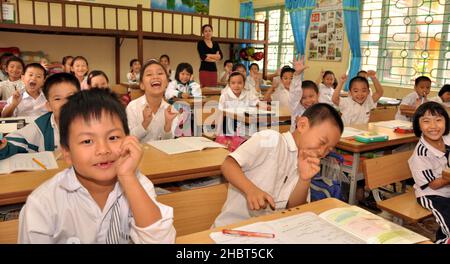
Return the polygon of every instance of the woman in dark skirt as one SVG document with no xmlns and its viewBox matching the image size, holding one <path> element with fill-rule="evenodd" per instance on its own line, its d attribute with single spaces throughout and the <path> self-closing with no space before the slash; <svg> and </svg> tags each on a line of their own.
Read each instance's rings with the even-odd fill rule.
<svg viewBox="0 0 450 264">
<path fill-rule="evenodd" d="M 202 26 L 202 32 L 204 39 L 199 41 L 197 45 L 197 49 L 201 60 L 201 64 L 199 72 L 199 75 L 201 87 L 213 87 L 217 86 L 217 82 L 218 80 L 216 62 L 222 60 L 223 56 L 222 52 L 218 43 L 212 40 L 213 29 L 211 25 L 207 24 Z"/>
</svg>

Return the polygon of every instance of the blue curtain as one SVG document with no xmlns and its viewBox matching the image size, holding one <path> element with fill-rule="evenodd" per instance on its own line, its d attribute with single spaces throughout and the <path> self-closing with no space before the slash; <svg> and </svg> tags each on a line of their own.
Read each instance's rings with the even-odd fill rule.
<svg viewBox="0 0 450 264">
<path fill-rule="evenodd" d="M 305 55 L 306 39 L 310 24 L 310 19 L 313 9 L 315 8 L 316 2 L 315 0 L 285 0 L 285 5 L 286 9 L 290 14 L 290 18 L 294 37 L 295 47 L 297 51 L 300 55 Z"/>
<path fill-rule="evenodd" d="M 345 27 L 351 51 L 351 59 L 350 66 L 348 74 L 349 80 L 357 75 L 358 71 L 360 70 L 361 60 L 360 34 L 360 0 L 344 0 L 343 3 L 344 15 L 344 19 Z M 348 86 L 349 82 L 348 81 L 344 89 L 348 91 Z"/>
<path fill-rule="evenodd" d="M 240 18 L 245 19 L 253 20 L 255 19 L 254 12 L 253 3 L 254 2 L 250 1 L 248 2 L 244 2 L 240 4 Z M 252 38 L 251 34 L 250 23 L 245 23 L 244 21 L 243 30 L 242 29 L 242 24 L 239 30 L 239 34 L 241 39 L 250 39 Z M 247 72 L 248 75 L 248 67 L 250 63 L 249 61 L 242 61 L 242 63 L 246 66 Z M 246 49 L 247 45 L 248 44 L 242 44 L 241 47 Z"/>
</svg>

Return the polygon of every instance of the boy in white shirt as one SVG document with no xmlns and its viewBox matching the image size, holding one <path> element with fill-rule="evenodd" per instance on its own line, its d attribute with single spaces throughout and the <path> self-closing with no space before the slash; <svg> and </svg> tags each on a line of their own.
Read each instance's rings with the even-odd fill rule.
<svg viewBox="0 0 450 264">
<path fill-rule="evenodd" d="M 281 70 L 280 77 L 280 81 L 277 85 L 276 82 L 266 93 L 264 97 L 266 100 L 279 102 L 279 106 L 291 110 L 289 101 L 290 96 L 289 92 L 292 81 L 294 76 L 295 70 L 289 66 L 284 66 Z"/>
<path fill-rule="evenodd" d="M 343 124 L 336 110 L 327 104 L 317 104 L 307 109 L 302 117 L 298 118 L 297 128 L 293 133 L 289 132 L 281 134 L 273 130 L 265 130 L 256 133 L 235 151 L 228 156 L 222 165 L 222 173 L 230 183 L 227 198 L 221 213 L 215 220 L 215 226 L 222 226 L 235 223 L 249 218 L 256 213 L 269 213 L 273 210 L 289 208 L 305 204 L 311 179 L 315 175 L 320 171 L 320 159 L 325 156 L 338 142 L 343 129 Z"/>
<path fill-rule="evenodd" d="M 154 60 L 149 60 L 141 69 L 140 88 L 145 91 L 144 95 L 130 102 L 126 109 L 130 134 L 137 137 L 141 143 L 145 143 L 149 141 L 173 138 L 175 129 L 179 121 L 177 117 L 178 113 L 173 111 L 171 106 L 164 99 L 164 94 L 168 83 L 169 77 L 163 65 Z"/>
<path fill-rule="evenodd" d="M 438 102 L 439 103 L 443 105 L 444 107 L 449 108 L 450 108 L 450 84 L 445 84 L 440 90 L 438 94 L 438 96 L 431 98 L 430 101 Z"/>
<path fill-rule="evenodd" d="M 47 100 L 47 107 L 49 112 L 35 119 L 34 122 L 18 130 L 8 134 L 0 145 L 0 160 L 4 159 L 16 154 L 21 153 L 48 151 L 55 151 L 59 146 L 59 131 L 58 127 L 60 110 L 67 100 L 68 97 L 80 90 L 80 85 L 76 77 L 71 74 L 62 72 L 54 74 L 47 78 L 44 84 L 43 92 Z"/>
<path fill-rule="evenodd" d="M 418 203 L 423 207 L 431 211 L 440 227 L 436 235 L 436 243 L 441 243 L 446 244 L 450 243 L 450 181 L 442 177 L 443 170 L 449 168 L 450 164 L 450 141 L 449 128 L 450 124 L 449 115 L 442 105 L 435 102 L 427 102 L 418 107 L 414 115 L 413 126 L 415 135 L 420 139 L 408 163 L 413 176 L 415 193 Z"/>
<path fill-rule="evenodd" d="M 6 100 L 11 97 L 14 91 L 23 91 L 24 87 L 24 83 L 21 78 L 25 66 L 22 59 L 15 56 L 13 56 L 8 59 L 6 63 L 6 67 L 7 79 L 4 81 L 0 82 L 0 100 Z"/>
<path fill-rule="evenodd" d="M 427 101 L 427 97 L 430 92 L 431 86 L 431 79 L 425 76 L 421 76 L 416 78 L 414 87 L 415 91 L 409 94 L 402 99 L 398 110 L 394 119 L 399 120 L 412 121 L 412 117 L 407 117 L 404 113 L 404 111 L 409 112 L 414 112 L 416 108 L 423 103 Z"/>
<path fill-rule="evenodd" d="M 128 136 L 129 132 L 126 115 L 123 107 L 115 95 L 107 89 L 93 89 L 80 92 L 70 97 L 61 110 L 60 122 L 61 144 L 65 161 L 72 166 L 57 174 L 34 191 L 28 198 L 19 216 L 19 243 L 105 243 L 109 244 L 148 243 L 173 243 L 175 239 L 175 230 L 173 226 L 173 209 L 157 202 L 153 184 L 137 170 L 144 151 L 136 138 Z"/>
<path fill-rule="evenodd" d="M 342 120 L 346 126 L 350 125 L 365 124 L 369 122 L 370 113 L 372 109 L 376 108 L 376 103 L 383 94 L 383 87 L 377 83 L 376 72 L 369 70 L 368 73 L 368 77 L 377 85 L 374 85 L 376 91 L 370 96 L 370 91 L 369 84 L 366 78 L 358 76 L 353 78 L 350 82 L 349 87 L 349 95 L 345 98 L 340 98 L 340 92 L 347 79 L 347 75 L 344 74 L 341 78 L 341 81 L 336 88 L 333 94 L 332 100 L 334 104 L 338 106 L 340 111 L 342 114 Z"/>
<path fill-rule="evenodd" d="M 42 88 L 46 75 L 45 67 L 38 63 L 31 63 L 26 66 L 22 78 L 25 85 L 25 91 L 23 92 L 19 90 L 14 91 L 12 96 L 7 100 L 7 104 L 2 111 L 2 117 L 21 116 L 39 116 L 48 112 L 46 106 L 47 100 L 42 92 Z"/>
</svg>

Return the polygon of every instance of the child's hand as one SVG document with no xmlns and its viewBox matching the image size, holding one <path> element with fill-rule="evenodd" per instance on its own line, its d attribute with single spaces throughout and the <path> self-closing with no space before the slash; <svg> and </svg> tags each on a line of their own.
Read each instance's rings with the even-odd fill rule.
<svg viewBox="0 0 450 264">
<path fill-rule="evenodd" d="M 172 122 L 179 113 L 177 112 L 172 112 L 172 106 L 168 106 L 170 107 L 167 107 L 164 114 L 165 114 L 165 124 L 171 124 Z"/>
<path fill-rule="evenodd" d="M 189 94 L 187 93 L 182 93 L 182 98 L 184 99 L 188 99 L 189 98 Z"/>
<path fill-rule="evenodd" d="M 311 180 L 320 170 L 320 156 L 318 151 L 316 150 L 300 150 L 298 156 L 298 171 L 300 179 L 307 181 Z"/>
<path fill-rule="evenodd" d="M 119 180 L 124 179 L 127 177 L 135 177 L 136 168 L 137 169 L 143 155 L 143 150 L 139 143 L 137 138 L 133 136 L 126 136 L 121 146 L 118 160 L 116 162 L 116 169 L 117 175 Z"/>
<path fill-rule="evenodd" d="M 142 126 L 146 129 L 151 122 L 153 117 L 153 114 L 151 109 L 147 104 L 144 108 L 143 113 L 143 119 Z"/>
<path fill-rule="evenodd" d="M 4 139 L 0 140 L 0 150 L 6 147 L 7 146 L 7 142 L 6 138 L 2 138 Z"/>
<path fill-rule="evenodd" d="M 342 74 L 340 78 L 341 83 L 345 83 L 348 79 L 348 75 L 346 74 Z"/>
<path fill-rule="evenodd" d="M 299 74 L 300 74 L 306 69 L 310 67 L 304 65 L 305 56 L 298 56 L 298 58 L 292 62 L 290 63 L 292 63 L 296 73 Z"/>
<path fill-rule="evenodd" d="M 20 92 L 18 91 L 14 91 L 12 95 L 12 104 L 17 106 L 21 101 L 22 100 L 22 96 Z"/>
<path fill-rule="evenodd" d="M 275 209 L 275 203 L 272 197 L 267 193 L 263 191 L 257 187 L 255 187 L 247 192 L 246 195 L 248 206 L 250 210 L 257 210 L 264 209 L 267 207 L 267 203 L 274 211 Z"/>
<path fill-rule="evenodd" d="M 376 78 L 376 72 L 372 70 L 368 70 L 367 73 L 367 77 L 372 79 L 375 78 Z"/>
</svg>

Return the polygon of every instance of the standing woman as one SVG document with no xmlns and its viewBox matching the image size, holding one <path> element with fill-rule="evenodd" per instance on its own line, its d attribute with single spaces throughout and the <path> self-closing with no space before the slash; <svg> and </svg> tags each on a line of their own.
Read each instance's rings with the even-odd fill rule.
<svg viewBox="0 0 450 264">
<path fill-rule="evenodd" d="M 204 39 L 198 42 L 197 47 L 198 52 L 201 59 L 201 63 L 199 73 L 201 87 L 213 87 L 217 86 L 217 82 L 218 80 L 216 62 L 221 60 L 223 56 L 222 52 L 218 43 L 211 40 L 212 36 L 213 30 L 211 25 L 207 24 L 202 26 L 202 32 Z"/>
</svg>

